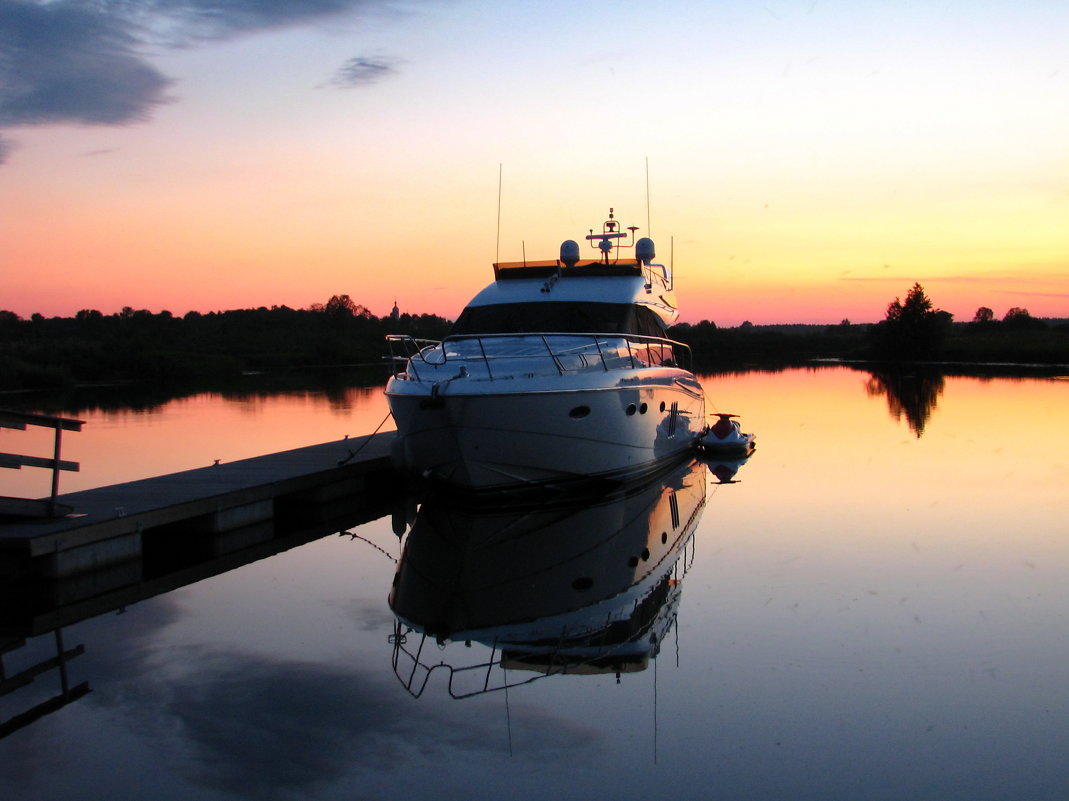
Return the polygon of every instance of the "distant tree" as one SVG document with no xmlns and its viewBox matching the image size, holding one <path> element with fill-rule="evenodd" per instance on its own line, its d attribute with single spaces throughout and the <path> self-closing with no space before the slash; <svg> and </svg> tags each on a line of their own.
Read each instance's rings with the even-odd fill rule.
<svg viewBox="0 0 1069 801">
<path fill-rule="evenodd" d="M 1043 321 L 1036 318 L 1032 317 L 1028 310 L 1020 307 L 1013 307 L 1006 312 L 1003 318 L 1003 325 L 1007 328 L 1018 330 L 1033 330 L 1042 329 L 1047 327 Z"/>
<path fill-rule="evenodd" d="M 829 324 L 825 329 L 826 333 L 831 334 L 840 334 L 850 332 L 852 325 L 849 319 L 844 318 L 838 325 Z"/>
<path fill-rule="evenodd" d="M 1032 317 L 1027 309 L 1020 307 L 1011 307 L 1006 313 L 1003 318 L 1003 322 L 1009 322 L 1015 319 L 1026 319 Z"/>
<path fill-rule="evenodd" d="M 16 313 L 6 310 L 0 310 L 0 332 L 6 336 L 15 334 L 19 330 L 21 319 Z M 0 383 L 5 383 L 1 379 Z"/>
<path fill-rule="evenodd" d="M 340 295 L 333 295 L 323 307 L 323 311 L 330 315 L 335 317 L 342 316 L 356 317 L 369 319 L 373 316 L 368 309 L 361 305 L 356 303 L 346 294 Z"/>
<path fill-rule="evenodd" d="M 754 327 L 752 321 L 746 320 L 740 324 L 739 328 L 745 330 L 751 329 Z"/>
<path fill-rule="evenodd" d="M 885 319 L 871 329 L 872 343 L 876 356 L 898 359 L 924 359 L 933 357 L 939 350 L 952 318 L 950 313 L 935 308 L 919 283 L 915 283 L 903 301 L 896 297 L 887 307 Z"/>
<path fill-rule="evenodd" d="M 988 324 L 994 320 L 994 313 L 992 309 L 985 306 L 981 306 L 976 311 L 972 322 L 975 324 Z"/>
</svg>

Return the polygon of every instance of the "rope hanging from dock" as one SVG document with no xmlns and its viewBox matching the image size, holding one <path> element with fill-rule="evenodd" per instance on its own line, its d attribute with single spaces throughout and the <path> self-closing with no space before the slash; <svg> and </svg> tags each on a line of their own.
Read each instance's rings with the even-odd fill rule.
<svg viewBox="0 0 1069 801">
<path fill-rule="evenodd" d="M 372 439 L 379 431 L 392 414 L 388 411 L 386 415 L 375 429 L 355 451 L 350 450 L 348 456 L 338 461 L 338 465 L 340 466 L 345 464 L 355 457 Z"/>
<path fill-rule="evenodd" d="M 400 560 L 391 554 L 386 550 L 371 540 L 363 536 L 356 533 L 352 530 L 340 531 L 338 536 L 349 536 L 351 540 L 360 540 L 380 552 L 395 564 Z"/>
</svg>

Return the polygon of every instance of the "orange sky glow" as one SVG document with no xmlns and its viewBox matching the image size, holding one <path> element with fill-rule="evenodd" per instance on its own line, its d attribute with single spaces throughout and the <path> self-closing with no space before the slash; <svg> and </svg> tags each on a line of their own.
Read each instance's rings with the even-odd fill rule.
<svg viewBox="0 0 1069 801">
<path fill-rule="evenodd" d="M 62 65 L 85 72 L 85 62 L 57 50 L 0 70 L 12 91 L 0 90 L 0 307 L 22 315 L 71 316 L 85 307 L 111 314 L 126 306 L 183 313 L 278 305 L 305 307 L 343 293 L 383 316 L 397 300 L 403 311 L 454 316 L 490 277 L 494 259 L 555 258 L 560 241 L 599 227 L 611 205 L 620 220 L 654 236 L 661 261 L 674 257 L 683 320 L 736 324 L 871 322 L 918 280 L 936 305 L 967 321 L 981 305 L 1001 316 L 1016 305 L 1044 318 L 1069 315 L 1069 5 L 994 1 L 962 8 L 876 2 L 666 3 L 644 11 L 614 4 L 548 2 L 537 11 L 474 0 L 435 4 L 415 0 L 401 11 L 388 3 L 309 4 L 324 10 L 250 22 L 245 16 L 207 31 L 146 3 L 143 48 L 118 54 L 97 95 L 65 104 L 44 83 Z M 121 65 L 138 58 L 159 77 L 156 85 L 113 110 Z M 51 14 L 58 25 L 66 4 L 0 0 L 0 4 Z M 499 168 L 502 173 L 500 234 L 497 227 Z"/>
</svg>

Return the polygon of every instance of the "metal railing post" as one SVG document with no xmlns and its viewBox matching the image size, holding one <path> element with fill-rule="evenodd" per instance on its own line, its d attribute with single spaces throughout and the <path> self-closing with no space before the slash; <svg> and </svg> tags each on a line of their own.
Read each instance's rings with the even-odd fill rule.
<svg viewBox="0 0 1069 801">
<path fill-rule="evenodd" d="M 564 375 L 565 370 L 562 364 L 550 345 L 545 335 L 541 335 L 540 337 L 547 352 L 557 368 L 559 375 Z"/>
<path fill-rule="evenodd" d="M 54 430 L 54 454 L 53 459 L 50 504 L 50 515 L 55 516 L 57 500 L 59 492 L 59 476 L 60 470 L 59 466 L 61 453 L 61 427 L 57 425 Z"/>
<path fill-rule="evenodd" d="M 477 338 L 477 339 L 484 364 L 486 365 L 487 372 L 489 380 L 493 381 L 494 379 L 489 359 L 486 353 L 481 336 Z"/>
</svg>

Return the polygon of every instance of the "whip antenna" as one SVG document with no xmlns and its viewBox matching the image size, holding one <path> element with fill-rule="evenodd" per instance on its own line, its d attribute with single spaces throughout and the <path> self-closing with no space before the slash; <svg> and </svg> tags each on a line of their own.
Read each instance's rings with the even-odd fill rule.
<svg viewBox="0 0 1069 801">
<path fill-rule="evenodd" d="M 502 179 L 502 163 L 499 163 L 499 182 L 498 197 L 497 220 L 497 227 L 495 251 L 495 264 L 499 263 L 500 232 L 501 216 Z"/>
<path fill-rule="evenodd" d="M 649 160 L 647 155 L 645 160 L 646 178 L 646 194 L 647 216 L 647 236 L 652 238 L 652 232 L 650 220 L 650 199 L 649 176 Z"/>
<path fill-rule="evenodd" d="M 669 270 L 671 277 L 671 284 L 670 289 L 674 289 L 674 234 L 670 239 L 670 261 Z"/>
</svg>

